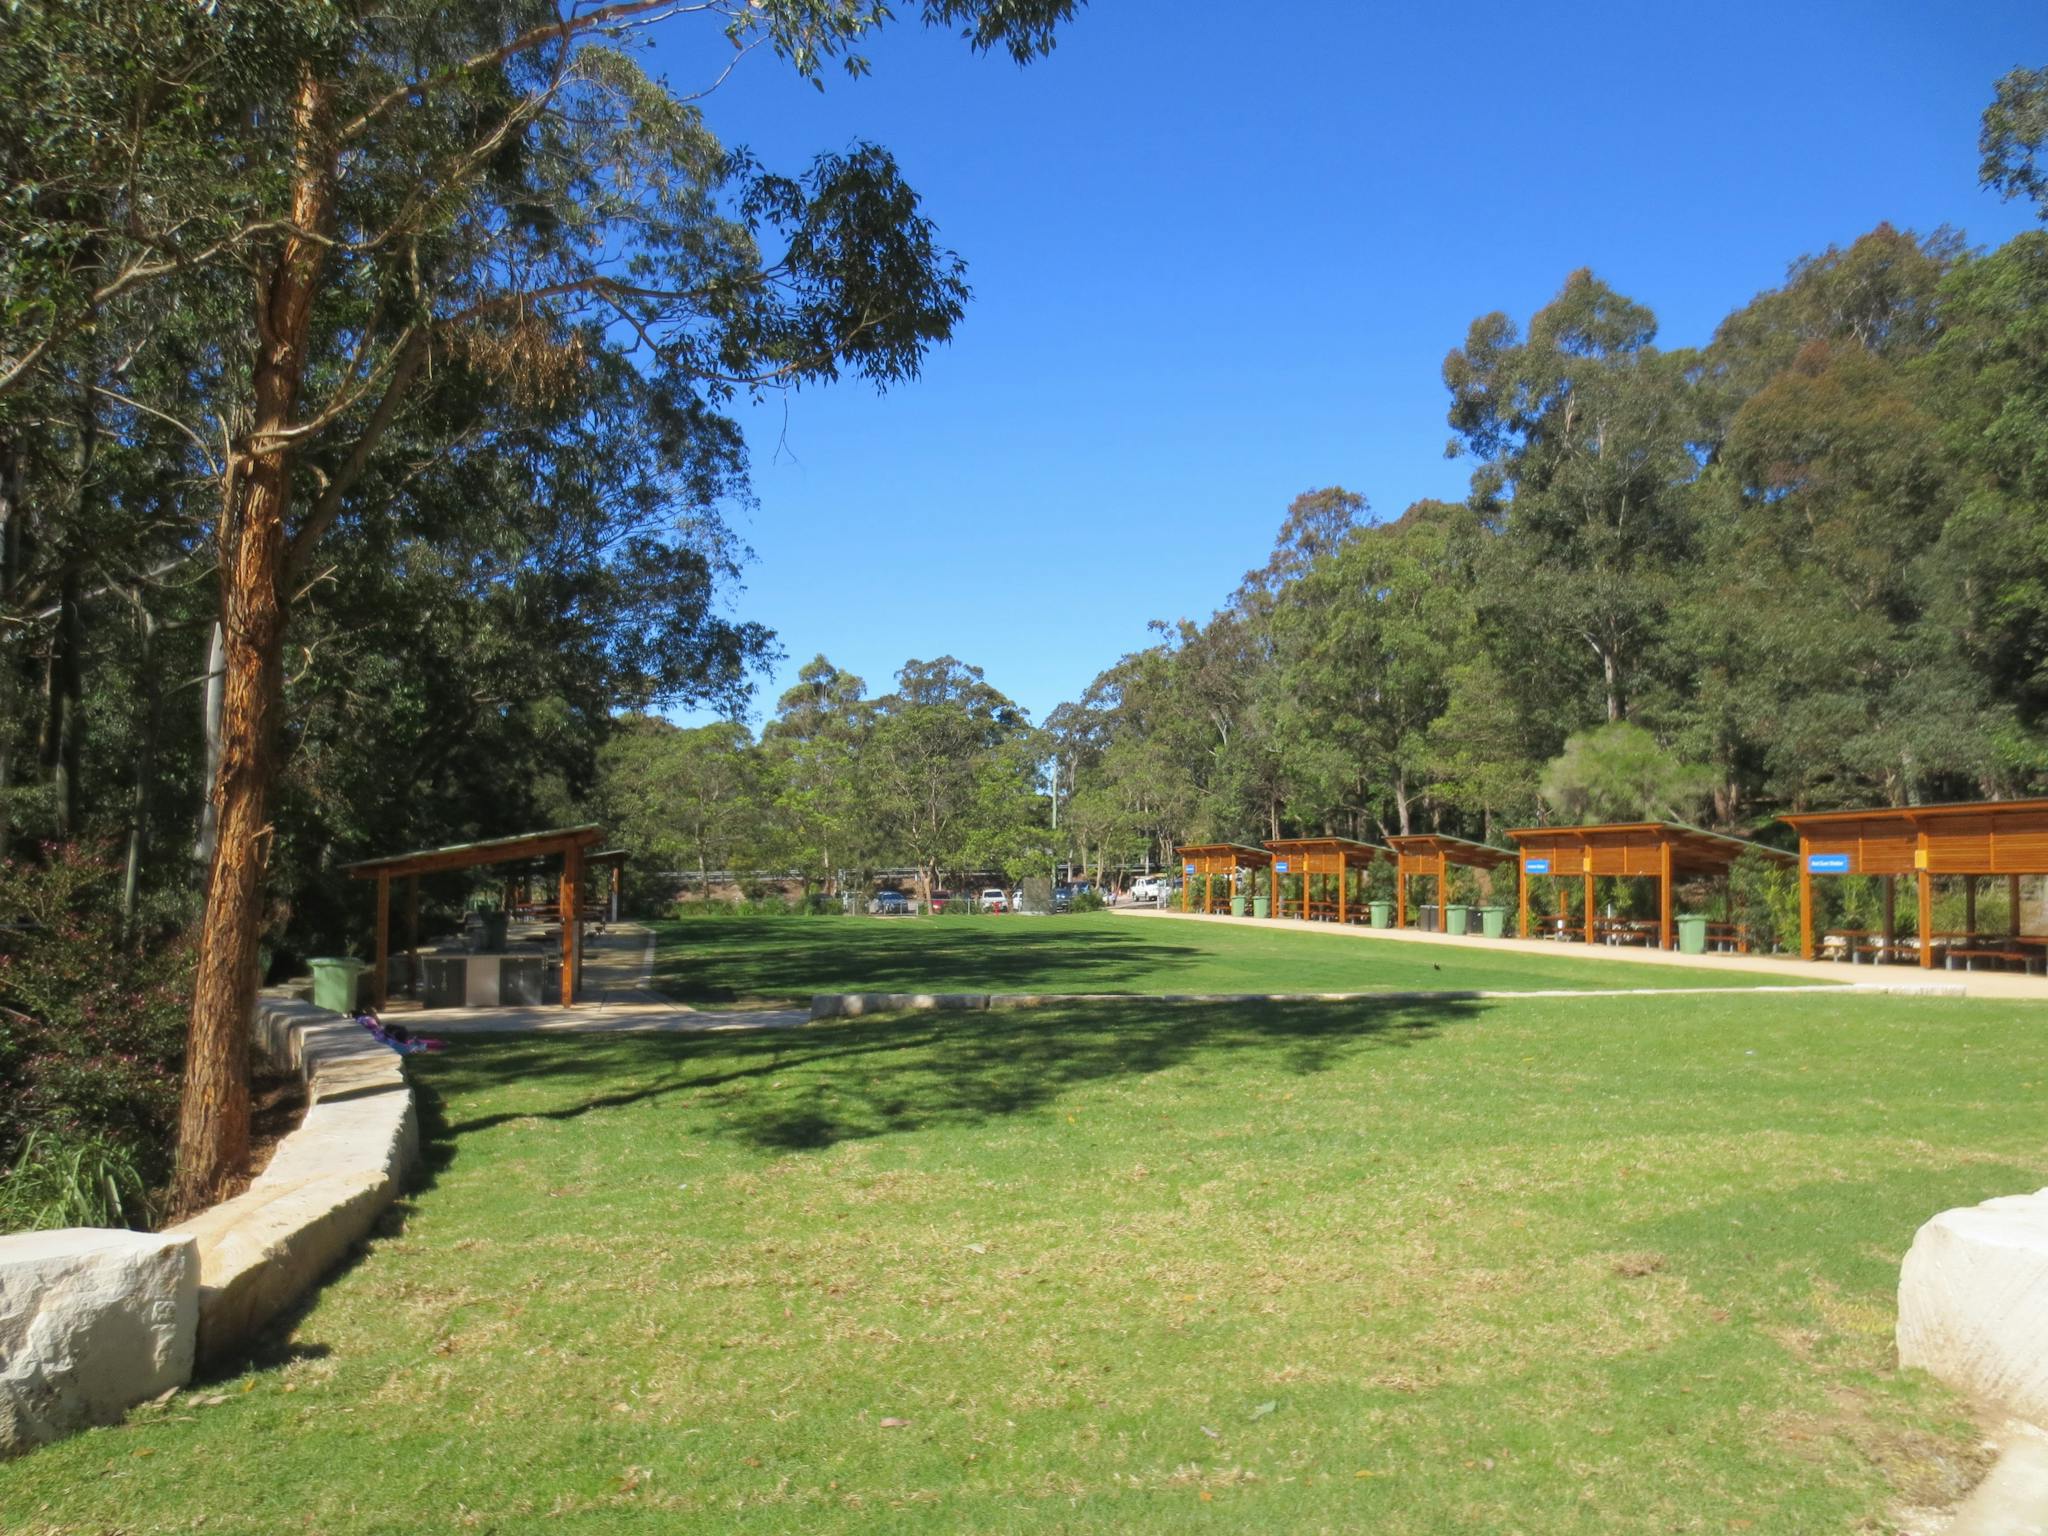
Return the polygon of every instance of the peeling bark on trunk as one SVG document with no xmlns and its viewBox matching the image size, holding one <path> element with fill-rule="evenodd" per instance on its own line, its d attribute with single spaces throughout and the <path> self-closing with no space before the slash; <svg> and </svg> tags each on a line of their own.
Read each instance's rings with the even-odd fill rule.
<svg viewBox="0 0 2048 1536">
<path fill-rule="evenodd" d="M 214 787 L 218 782 L 221 745 L 221 723 L 225 677 L 225 635 L 218 620 L 211 626 L 202 699 L 202 737 L 204 745 L 202 796 L 192 853 L 194 883 L 203 893 L 210 873 L 216 838 Z"/>
<path fill-rule="evenodd" d="M 308 355 L 312 310 L 332 214 L 333 170 L 324 87 L 303 71 L 295 110 L 299 148 L 293 188 L 293 234 L 283 241 L 259 288 L 259 349 L 253 371 L 251 429 L 233 453 L 224 487 L 220 534 L 221 623 L 225 645 L 220 765 L 212 796 L 217 828 L 202 925 L 180 1113 L 178 1164 L 171 1196 L 175 1210 L 188 1213 L 215 1200 L 246 1163 L 249 1125 L 248 1034 L 255 997 L 265 869 L 270 845 L 268 814 L 276 729 L 281 708 L 289 549 L 286 536 L 295 458 L 289 443 Z"/>
</svg>

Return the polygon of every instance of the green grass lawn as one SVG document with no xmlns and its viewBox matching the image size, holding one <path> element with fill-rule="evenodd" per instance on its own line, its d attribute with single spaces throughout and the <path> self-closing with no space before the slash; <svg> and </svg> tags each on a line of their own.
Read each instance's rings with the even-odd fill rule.
<svg viewBox="0 0 2048 1536">
<path fill-rule="evenodd" d="M 1180 923 L 1106 914 L 1079 914 L 1054 917 L 868 918 L 696 918 L 655 924 L 659 942 L 653 985 L 678 1001 L 716 1005 L 806 1002 L 814 993 L 855 991 L 1322 992 L 1422 989 L 1514 990 L 1754 985 L 1781 982 L 1783 977 L 1744 970 L 1729 957 L 1706 957 L 1697 968 L 1625 964 L 1571 957 L 1569 946 L 1556 958 L 1472 946 L 1454 947 L 1267 928 L 1248 920 L 1240 925 Z"/>
<path fill-rule="evenodd" d="M 1563 1533 L 1888 1531 L 1900 1506 L 1948 1501 L 1979 1471 L 1977 1435 L 1945 1391 L 1892 1365 L 1897 1267 L 1917 1225 L 1939 1209 L 2048 1183 L 2042 1011 L 1981 1001 L 1786 996 L 1188 1007 L 1146 1001 L 1012 1013 L 860 1019 L 765 1035 L 465 1039 L 415 1066 L 432 1115 L 429 1182 L 264 1358 L 132 1418 L 0 1467 L 0 1529 L 13 1532 L 1255 1531 Z M 1132 942 L 1175 944 L 1178 931 L 1132 924 Z"/>
</svg>

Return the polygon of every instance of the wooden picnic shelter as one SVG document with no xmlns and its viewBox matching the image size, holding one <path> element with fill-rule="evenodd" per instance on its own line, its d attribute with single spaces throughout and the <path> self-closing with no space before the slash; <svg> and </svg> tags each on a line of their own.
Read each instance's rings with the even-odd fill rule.
<svg viewBox="0 0 2048 1536">
<path fill-rule="evenodd" d="M 1273 856 L 1262 848 L 1231 843 L 1182 846 L 1178 851 L 1183 871 L 1181 902 L 1183 912 L 1190 910 L 1190 887 L 1193 879 L 1200 877 L 1204 879 L 1204 901 L 1201 910 L 1207 913 L 1215 911 L 1215 876 L 1227 876 L 1229 898 L 1240 895 L 1240 880 L 1246 872 L 1266 868 Z"/>
<path fill-rule="evenodd" d="M 1519 934 L 1529 937 L 1529 877 L 1537 875 L 1584 879 L 1583 940 L 1590 944 L 1599 937 L 1648 938 L 1652 925 L 1614 921 L 1603 925 L 1596 912 L 1595 880 L 1600 876 L 1652 878 L 1659 883 L 1659 915 L 1654 925 L 1657 948 L 1674 948 L 1674 885 L 1679 878 L 1718 877 L 1725 883 L 1734 862 L 1753 850 L 1772 860 L 1791 864 L 1793 855 L 1740 838 L 1672 821 L 1646 822 L 1516 829 L 1508 831 L 1521 851 Z M 1558 922 L 1561 937 L 1568 931 L 1561 909 Z"/>
<path fill-rule="evenodd" d="M 372 984 L 375 1006 L 382 1008 L 388 999 L 391 881 L 404 876 L 407 885 L 408 947 L 415 983 L 418 975 L 418 885 L 419 875 L 507 863 L 520 863 L 561 855 L 559 912 L 562 938 L 561 1006 L 572 1006 L 580 949 L 580 893 L 586 849 L 604 838 L 603 827 L 592 824 L 408 852 L 344 866 L 353 879 L 376 881 L 375 957 Z"/>
<path fill-rule="evenodd" d="M 1317 837 L 1267 840 L 1264 845 L 1271 855 L 1271 907 L 1274 918 L 1289 915 L 1283 902 L 1281 876 L 1301 876 L 1301 894 L 1294 914 L 1304 919 L 1321 917 L 1343 923 L 1351 921 L 1353 909 L 1348 900 L 1348 871 L 1368 868 L 1375 858 L 1393 858 L 1385 847 L 1341 837 Z M 1316 880 L 1325 880 L 1324 890 L 1335 894 L 1316 895 Z"/>
<path fill-rule="evenodd" d="M 1439 833 L 1392 835 L 1387 840 L 1396 857 L 1396 927 L 1407 927 L 1407 882 L 1410 877 L 1434 878 L 1436 886 L 1439 931 L 1448 932 L 1448 878 L 1450 866 L 1456 865 L 1490 870 L 1515 861 L 1514 852 Z"/>
<path fill-rule="evenodd" d="M 2020 882 L 2023 876 L 2048 874 L 2048 798 L 1786 814 L 1779 818 L 1798 832 L 1802 958 L 1815 959 L 1813 880 L 1814 875 L 1865 875 L 1883 877 L 1884 900 L 1881 946 L 1869 946 L 1885 958 L 1897 953 L 1895 888 L 1900 875 L 1913 875 L 1917 901 L 1919 966 L 1932 968 L 1937 940 L 1960 941 L 1950 947 L 1967 958 L 2023 958 Z M 2009 931 L 2001 949 L 1976 932 L 1977 881 L 2000 876 L 2008 879 Z M 1965 895 L 1965 933 L 1944 935 L 1933 932 L 1933 879 L 1938 876 L 1962 877 Z M 1849 934 L 1850 945 L 1867 935 Z"/>
</svg>

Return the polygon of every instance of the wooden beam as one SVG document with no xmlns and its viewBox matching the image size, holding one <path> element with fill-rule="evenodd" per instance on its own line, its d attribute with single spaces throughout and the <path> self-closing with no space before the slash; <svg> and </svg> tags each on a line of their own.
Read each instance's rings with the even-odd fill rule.
<svg viewBox="0 0 2048 1536">
<path fill-rule="evenodd" d="M 1800 952 L 1802 959 L 1809 961 L 1815 959 L 1815 949 L 1812 878 L 1809 866 L 1807 837 L 1802 832 L 1800 839 L 1798 870 L 1801 921 Z"/>
<path fill-rule="evenodd" d="M 2009 935 L 2014 938 L 2021 937 L 2023 930 L 2021 915 L 2022 902 L 2021 879 L 2020 875 L 2010 875 L 2008 879 L 2009 925 Z"/>
<path fill-rule="evenodd" d="M 1519 900 L 1519 936 L 1526 940 L 1529 936 L 1529 892 L 1528 887 L 1529 877 L 1518 861 L 1517 865 Z"/>
<path fill-rule="evenodd" d="M 1397 852 L 1396 858 L 1397 868 L 1396 928 L 1405 929 L 1407 925 L 1406 884 L 1408 876 L 1408 855 Z"/>
<path fill-rule="evenodd" d="M 1594 942 L 1596 922 L 1596 886 L 1595 877 L 1590 866 L 1590 856 L 1588 856 L 1584 873 L 1584 942 L 1590 946 Z"/>
<path fill-rule="evenodd" d="M 1672 844 L 1668 838 L 1660 839 L 1660 925 L 1659 948 L 1667 951 L 1674 947 L 1673 894 L 1674 869 Z"/>
<path fill-rule="evenodd" d="M 1439 931 L 1446 934 L 1450 933 L 1448 913 L 1448 855 L 1439 847 L 1436 872 L 1439 922 Z"/>
<path fill-rule="evenodd" d="M 417 874 L 407 879 L 408 933 L 408 975 L 407 996 L 415 997 L 419 996 L 419 973 L 418 950 L 419 926 L 419 882 Z"/>
<path fill-rule="evenodd" d="M 381 1011 L 387 1004 L 389 935 L 390 880 L 388 874 L 379 874 L 376 885 L 375 958 L 372 986 L 373 1007 Z"/>
</svg>

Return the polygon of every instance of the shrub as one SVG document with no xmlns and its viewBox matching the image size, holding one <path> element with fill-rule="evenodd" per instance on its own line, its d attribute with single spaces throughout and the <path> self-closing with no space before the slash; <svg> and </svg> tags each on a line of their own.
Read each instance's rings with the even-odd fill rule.
<svg viewBox="0 0 2048 1536">
<path fill-rule="evenodd" d="M 1092 889 L 1075 895 L 1070 902 L 1070 910 L 1074 912 L 1098 912 L 1106 909 L 1107 903 L 1100 891 Z"/>
<path fill-rule="evenodd" d="M 0 1166 L 7 1169 L 0 1201 L 10 1225 L 31 1211 L 37 1224 L 89 1210 L 110 1177 L 117 1194 L 102 1211 L 137 1219 L 143 1214 L 139 1191 L 159 1185 L 169 1172 L 192 970 L 191 948 L 181 937 L 123 940 L 116 901 L 120 868 L 93 850 L 51 845 L 40 864 L 13 860 L 0 864 L 0 1082 Z"/>
<path fill-rule="evenodd" d="M 1797 944 L 1800 921 L 1798 874 L 1790 867 L 1781 865 L 1752 850 L 1742 854 L 1730 869 L 1731 912 L 1735 921 L 1750 927 L 1752 946 L 1765 953 Z"/>
</svg>

